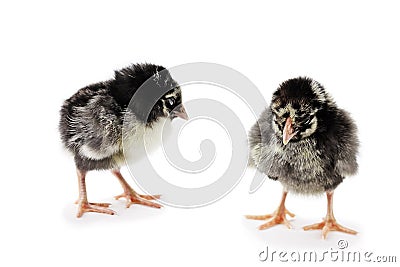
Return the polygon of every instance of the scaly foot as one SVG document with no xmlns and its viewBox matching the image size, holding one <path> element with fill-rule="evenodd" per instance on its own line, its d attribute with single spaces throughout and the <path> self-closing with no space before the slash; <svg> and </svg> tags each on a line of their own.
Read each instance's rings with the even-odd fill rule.
<svg viewBox="0 0 400 267">
<path fill-rule="evenodd" d="M 127 199 L 127 202 L 126 207 L 128 208 L 133 204 L 138 204 L 155 208 L 160 208 L 163 206 L 159 204 L 154 202 L 149 201 L 152 200 L 159 199 L 161 195 L 141 195 L 132 190 L 129 190 L 124 192 L 124 193 L 114 197 L 118 200 L 118 199 L 123 197 Z"/>
<path fill-rule="evenodd" d="M 107 208 L 111 204 L 107 203 L 91 203 L 83 201 L 84 202 L 78 202 L 78 210 L 77 217 L 79 218 L 86 212 L 94 212 L 107 214 L 112 215 L 113 215 L 116 213 L 112 210 Z"/>
<path fill-rule="evenodd" d="M 286 215 L 289 215 L 290 217 L 294 217 L 295 215 L 284 208 L 283 210 L 279 209 L 272 214 L 262 215 L 246 215 L 247 220 L 248 219 L 259 220 L 269 220 L 268 222 L 260 226 L 259 225 L 259 230 L 263 230 L 279 224 L 283 224 L 287 226 L 290 230 L 292 227 L 286 217 Z"/>
<path fill-rule="evenodd" d="M 357 232 L 351 229 L 344 227 L 337 223 L 335 219 L 330 218 L 326 219 L 326 217 L 323 222 L 314 224 L 307 226 L 306 226 L 302 228 L 306 231 L 311 230 L 321 230 L 322 228 L 322 235 L 323 239 L 326 239 L 327 235 L 330 231 L 337 231 L 355 235 Z"/>
</svg>

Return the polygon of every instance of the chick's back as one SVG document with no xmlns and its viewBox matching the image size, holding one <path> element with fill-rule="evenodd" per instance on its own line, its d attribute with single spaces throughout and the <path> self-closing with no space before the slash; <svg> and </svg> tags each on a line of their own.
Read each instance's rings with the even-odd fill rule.
<svg viewBox="0 0 400 267">
<path fill-rule="evenodd" d="M 81 89 L 70 98 L 65 101 L 61 109 L 61 115 L 59 127 L 62 141 L 66 148 L 74 154 L 76 159 L 79 158 L 86 160 L 100 161 L 108 159 L 115 155 L 120 153 L 121 148 L 122 116 L 123 111 L 111 94 L 108 83 L 97 83 Z"/>
</svg>

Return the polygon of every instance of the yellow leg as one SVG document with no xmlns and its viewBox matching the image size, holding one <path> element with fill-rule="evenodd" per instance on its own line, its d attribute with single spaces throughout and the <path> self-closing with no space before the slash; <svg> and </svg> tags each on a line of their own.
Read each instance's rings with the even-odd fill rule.
<svg viewBox="0 0 400 267">
<path fill-rule="evenodd" d="M 87 199 L 86 185 L 85 181 L 86 175 L 86 171 L 84 171 L 77 169 L 78 182 L 79 188 L 79 197 L 77 201 L 76 200 L 76 204 L 78 204 L 78 210 L 77 217 L 79 218 L 86 212 L 94 212 L 107 214 L 112 215 L 116 214 L 113 210 L 106 208 L 111 204 L 107 203 L 89 203 Z"/>
<path fill-rule="evenodd" d="M 123 187 L 124 193 L 121 194 L 115 197 L 115 199 L 118 199 L 123 197 L 127 199 L 127 202 L 126 207 L 128 208 L 133 204 L 138 204 L 155 208 L 160 208 L 163 206 L 159 204 L 154 202 L 149 201 L 152 200 L 159 199 L 161 195 L 141 195 L 135 192 L 126 181 L 121 174 L 119 170 L 111 170 L 114 175 L 119 181 L 122 187 Z"/>
<path fill-rule="evenodd" d="M 345 227 L 338 224 L 334 216 L 333 211 L 333 191 L 329 191 L 331 192 L 327 192 L 327 214 L 323 222 L 314 224 L 307 226 L 303 227 L 303 229 L 307 231 L 310 230 L 322 230 L 322 238 L 326 240 L 327 234 L 331 231 L 338 231 L 350 234 L 357 234 L 357 232 L 351 229 Z"/>
<path fill-rule="evenodd" d="M 290 215 L 288 216 L 292 217 L 296 216 L 285 208 L 285 202 L 287 194 L 287 191 L 284 191 L 282 197 L 280 204 L 278 208 L 273 214 L 261 215 L 246 215 L 247 220 L 248 219 L 259 220 L 268 220 L 268 222 L 260 226 L 259 227 L 260 230 L 263 230 L 279 224 L 283 224 L 287 226 L 290 230 L 292 227 L 286 217 L 286 215 Z"/>
</svg>

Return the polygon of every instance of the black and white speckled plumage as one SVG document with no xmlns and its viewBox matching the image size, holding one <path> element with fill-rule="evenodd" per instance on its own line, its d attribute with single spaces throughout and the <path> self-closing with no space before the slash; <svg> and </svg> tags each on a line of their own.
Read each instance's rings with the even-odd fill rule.
<svg viewBox="0 0 400 267">
<path fill-rule="evenodd" d="M 115 77 L 111 80 L 90 85 L 81 89 L 75 94 L 64 102 L 60 112 L 61 116 L 59 126 L 62 141 L 66 148 L 73 153 L 77 169 L 87 171 L 104 169 L 116 169 L 125 163 L 122 150 L 122 129 L 125 118 L 125 126 L 129 127 L 129 133 L 140 139 L 144 128 L 150 129 L 155 128 L 155 124 L 160 123 L 168 116 L 172 120 L 171 111 L 181 104 L 181 89 L 164 67 L 151 64 L 136 64 L 115 72 Z M 147 95 L 143 93 L 133 105 L 127 105 L 140 86 L 149 79 Z M 147 117 L 144 111 L 146 106 L 150 104 L 149 99 L 155 95 L 159 94 L 160 90 L 164 96 L 158 100 Z M 166 95 L 173 95 L 173 103 L 167 101 Z"/>
<path fill-rule="evenodd" d="M 301 77 L 288 80 L 281 84 L 273 95 L 271 105 L 265 109 L 257 122 L 251 129 L 249 135 L 251 152 L 250 159 L 250 165 L 256 166 L 258 170 L 266 174 L 269 178 L 280 181 L 287 191 L 303 194 L 317 194 L 333 190 L 341 183 L 346 176 L 356 174 L 358 166 L 356 159 L 359 144 L 357 134 L 357 127 L 347 112 L 339 108 L 322 86 L 317 82 L 309 78 Z M 282 139 L 282 132 L 287 116 L 293 117 L 293 127 L 297 134 L 284 146 Z"/>
</svg>

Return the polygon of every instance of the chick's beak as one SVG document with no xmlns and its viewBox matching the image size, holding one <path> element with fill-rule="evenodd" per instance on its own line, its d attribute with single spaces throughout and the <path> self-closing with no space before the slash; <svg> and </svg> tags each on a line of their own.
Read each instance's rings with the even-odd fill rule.
<svg viewBox="0 0 400 267">
<path fill-rule="evenodd" d="M 292 119 L 289 117 L 288 117 L 285 124 L 283 131 L 283 144 L 286 145 L 287 145 L 292 138 L 298 133 L 296 131 L 295 133 L 292 125 Z"/>
<path fill-rule="evenodd" d="M 182 104 L 177 107 L 171 112 L 172 118 L 179 117 L 185 120 L 188 120 L 189 118 L 183 105 L 184 104 Z"/>
</svg>

